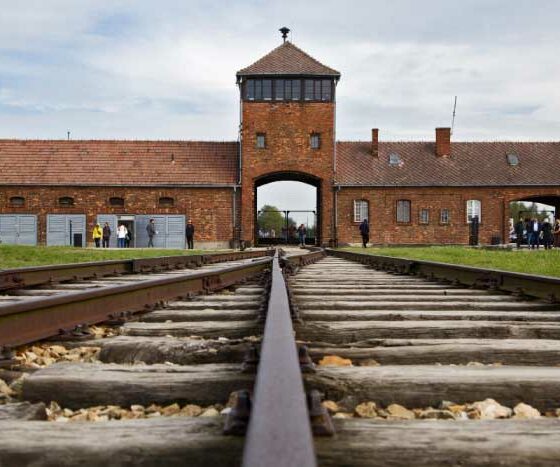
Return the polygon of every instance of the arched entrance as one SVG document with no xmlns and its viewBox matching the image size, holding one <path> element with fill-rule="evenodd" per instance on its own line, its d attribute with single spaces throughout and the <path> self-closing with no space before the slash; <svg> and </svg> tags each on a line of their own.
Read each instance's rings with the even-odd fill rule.
<svg viewBox="0 0 560 467">
<path fill-rule="evenodd" d="M 309 174 L 298 172 L 285 171 L 267 174 L 255 179 L 253 189 L 254 237 L 256 245 L 285 244 L 299 244 L 296 232 L 297 226 L 303 224 L 307 229 L 306 245 L 321 245 L 322 232 L 321 179 Z M 301 199 L 297 200 L 280 190 L 275 191 L 276 199 L 268 197 L 264 205 L 258 194 L 260 188 L 270 184 L 277 184 L 277 182 L 298 182 L 310 186 L 315 191 L 314 202 Z M 309 190 L 305 190 L 307 199 L 310 197 Z M 296 184 L 286 184 L 288 189 Z"/>
<path fill-rule="evenodd" d="M 550 194 L 534 195 L 521 197 L 510 201 L 509 206 L 508 224 L 509 234 L 506 238 L 511 242 L 516 242 L 516 237 L 513 226 L 520 218 L 525 219 L 531 219 L 536 218 L 540 223 L 546 219 L 553 223 L 555 219 L 560 217 L 560 195 Z M 522 244 L 526 243 L 525 233 L 522 240 Z"/>
</svg>

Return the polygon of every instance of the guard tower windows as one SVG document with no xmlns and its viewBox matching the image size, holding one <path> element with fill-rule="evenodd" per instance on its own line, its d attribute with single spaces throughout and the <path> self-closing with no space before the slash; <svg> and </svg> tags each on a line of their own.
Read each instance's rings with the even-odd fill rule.
<svg viewBox="0 0 560 467">
<path fill-rule="evenodd" d="M 331 79 L 295 79 L 280 78 L 276 79 L 248 79 L 243 82 L 243 97 L 245 101 L 302 101 L 312 101 L 329 102 L 333 100 L 333 83 Z"/>
</svg>

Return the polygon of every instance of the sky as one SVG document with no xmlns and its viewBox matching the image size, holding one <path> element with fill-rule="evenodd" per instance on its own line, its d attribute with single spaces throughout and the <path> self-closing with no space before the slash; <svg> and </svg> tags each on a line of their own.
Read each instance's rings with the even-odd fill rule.
<svg viewBox="0 0 560 467">
<path fill-rule="evenodd" d="M 319 60 L 343 74 L 337 90 L 337 140 L 368 140 L 372 126 L 380 129 L 380 140 L 433 140 L 435 126 L 450 126 L 454 96 L 458 96 L 454 141 L 534 140 L 559 140 L 560 130 L 560 62 L 558 58 L 560 2 L 556 0 L 430 0 L 300 1 L 94 0 L 0 0 L 0 138 L 57 139 L 61 138 L 90 139 L 236 140 L 239 121 L 238 93 L 234 72 L 252 63 L 282 42 L 278 28 L 286 26 L 292 29 L 290 40 Z"/>
</svg>

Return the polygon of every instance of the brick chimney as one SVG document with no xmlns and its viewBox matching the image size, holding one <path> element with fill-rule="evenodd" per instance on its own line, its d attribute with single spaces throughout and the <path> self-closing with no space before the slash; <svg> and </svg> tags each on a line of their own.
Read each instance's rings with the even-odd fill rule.
<svg viewBox="0 0 560 467">
<path fill-rule="evenodd" d="M 451 128 L 447 127 L 440 128 L 436 128 L 436 156 L 441 157 L 450 156 L 451 152 Z"/>
<path fill-rule="evenodd" d="M 373 157 L 378 157 L 379 153 L 379 129 L 375 128 L 372 129 L 372 133 L 371 148 Z"/>
</svg>

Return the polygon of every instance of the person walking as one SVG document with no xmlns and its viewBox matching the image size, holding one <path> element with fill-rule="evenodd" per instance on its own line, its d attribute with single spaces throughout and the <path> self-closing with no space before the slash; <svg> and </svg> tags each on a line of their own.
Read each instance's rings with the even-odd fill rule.
<svg viewBox="0 0 560 467">
<path fill-rule="evenodd" d="M 540 240 L 541 226 L 537 219 L 535 217 L 529 221 L 527 231 L 528 239 L 528 243 L 531 249 L 535 249 L 535 246 L 538 250 L 540 245 Z"/>
<path fill-rule="evenodd" d="M 148 243 L 148 247 L 154 247 L 153 241 L 154 237 L 158 232 L 156 231 L 154 218 L 151 218 L 146 228 L 149 239 Z"/>
<path fill-rule="evenodd" d="M 117 244 L 118 248 L 124 248 L 125 246 L 125 241 L 127 233 L 127 229 L 124 224 L 120 224 L 117 230 Z"/>
<path fill-rule="evenodd" d="M 105 222 L 102 232 L 102 244 L 103 248 L 107 248 L 109 247 L 110 237 L 112 232 L 108 222 Z"/>
<path fill-rule="evenodd" d="M 304 247 L 305 246 L 306 236 L 307 231 L 305 225 L 302 223 L 298 228 L 297 230 L 299 239 L 299 243 L 301 247 Z"/>
<path fill-rule="evenodd" d="M 553 229 L 553 233 L 554 245 L 555 248 L 560 248 L 560 219 L 556 219 Z"/>
<path fill-rule="evenodd" d="M 553 240 L 552 225 L 551 225 L 549 220 L 545 219 L 541 225 L 542 239 L 545 250 L 552 249 Z"/>
<path fill-rule="evenodd" d="M 525 228 L 525 224 L 524 219 L 520 217 L 517 223 L 515 224 L 514 229 L 516 237 L 516 241 L 517 249 L 520 249 L 522 244 Z"/>
<path fill-rule="evenodd" d="M 186 239 L 187 243 L 187 248 L 190 249 L 194 249 L 194 236 L 195 228 L 193 224 L 191 219 L 188 219 L 187 224 L 185 228 Z"/>
<path fill-rule="evenodd" d="M 93 239 L 95 243 L 95 247 L 99 249 L 100 245 L 101 239 L 103 235 L 103 232 L 99 223 L 96 223 L 93 230 L 92 235 Z"/>
<path fill-rule="evenodd" d="M 359 226 L 359 230 L 362 237 L 362 243 L 364 248 L 366 248 L 369 241 L 369 225 L 367 219 L 363 219 L 363 220 Z"/>
</svg>

